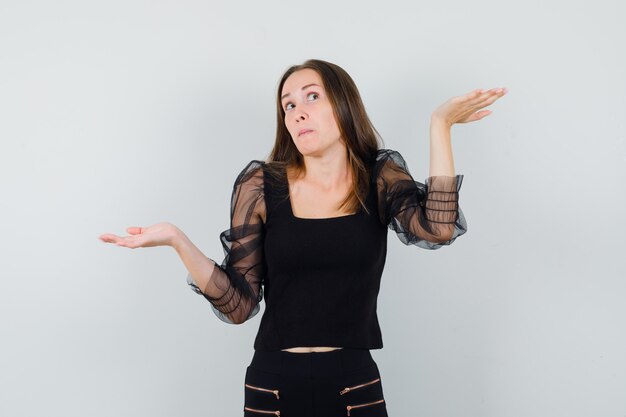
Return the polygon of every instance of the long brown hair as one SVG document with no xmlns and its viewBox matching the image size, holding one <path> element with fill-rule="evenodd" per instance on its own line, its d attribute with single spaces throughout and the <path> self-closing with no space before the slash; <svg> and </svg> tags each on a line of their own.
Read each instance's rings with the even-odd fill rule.
<svg viewBox="0 0 626 417">
<path fill-rule="evenodd" d="M 372 163 L 378 149 L 382 147 L 383 141 L 381 136 L 370 121 L 355 83 L 348 73 L 336 64 L 317 59 L 310 59 L 301 64 L 290 66 L 282 76 L 278 85 L 276 98 L 277 108 L 277 123 L 275 144 L 267 160 L 267 171 L 276 178 L 283 179 L 282 183 L 286 184 L 284 177 L 287 168 L 293 169 L 297 177 L 305 171 L 304 159 L 292 140 L 291 136 L 285 125 L 285 112 L 281 103 L 281 94 L 283 86 L 288 77 L 295 72 L 304 69 L 311 69 L 317 72 L 322 80 L 324 88 L 329 98 L 338 127 L 347 147 L 348 161 L 352 173 L 353 187 L 338 209 L 346 208 L 349 213 L 356 212 L 361 206 L 367 211 L 365 204 L 365 199 L 369 190 Z"/>
</svg>

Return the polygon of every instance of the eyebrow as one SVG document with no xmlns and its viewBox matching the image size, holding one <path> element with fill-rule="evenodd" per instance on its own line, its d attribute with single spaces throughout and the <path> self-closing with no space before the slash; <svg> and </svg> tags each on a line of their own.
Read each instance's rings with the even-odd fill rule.
<svg viewBox="0 0 626 417">
<path fill-rule="evenodd" d="M 321 87 L 317 84 L 313 83 L 309 84 L 308 84 L 302 87 L 301 90 L 303 90 L 311 86 L 316 86 Z M 282 95 L 281 100 L 282 100 L 290 95 L 290 93 L 289 93 Z"/>
</svg>

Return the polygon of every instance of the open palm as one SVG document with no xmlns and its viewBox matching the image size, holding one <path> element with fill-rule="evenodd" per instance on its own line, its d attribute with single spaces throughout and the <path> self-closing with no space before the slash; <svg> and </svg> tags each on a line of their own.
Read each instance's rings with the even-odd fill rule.
<svg viewBox="0 0 626 417">
<path fill-rule="evenodd" d="M 114 234 L 108 233 L 100 235 L 99 238 L 104 242 L 117 244 L 119 246 L 123 246 L 131 248 L 160 246 L 171 245 L 172 239 L 176 228 L 173 224 L 166 222 L 162 222 L 146 227 L 131 226 L 126 229 L 130 236 L 118 236 Z"/>
<path fill-rule="evenodd" d="M 481 110 L 503 96 L 509 91 L 505 88 L 495 88 L 488 90 L 474 90 L 466 94 L 452 98 L 437 108 L 433 113 L 433 117 L 443 120 L 450 126 L 456 123 L 466 123 L 476 121 L 481 119 L 492 113 L 490 110 Z"/>
</svg>

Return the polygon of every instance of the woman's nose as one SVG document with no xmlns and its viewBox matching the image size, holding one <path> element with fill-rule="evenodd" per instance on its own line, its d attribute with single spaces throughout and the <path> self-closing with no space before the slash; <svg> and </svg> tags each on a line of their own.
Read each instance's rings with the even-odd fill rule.
<svg viewBox="0 0 626 417">
<path fill-rule="evenodd" d="M 309 117 L 308 116 L 304 111 L 300 110 L 296 115 L 296 121 L 304 120 Z"/>
</svg>

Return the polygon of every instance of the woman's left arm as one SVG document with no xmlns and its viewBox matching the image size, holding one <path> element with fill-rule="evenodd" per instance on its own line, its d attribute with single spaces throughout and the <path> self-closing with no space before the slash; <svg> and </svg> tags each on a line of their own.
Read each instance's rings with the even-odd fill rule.
<svg viewBox="0 0 626 417">
<path fill-rule="evenodd" d="M 429 176 L 455 176 L 454 165 L 451 142 L 451 126 L 456 123 L 466 123 L 480 120 L 493 112 L 489 110 L 481 110 L 509 92 L 506 88 L 495 88 L 488 90 L 475 90 L 464 95 L 452 98 L 437 108 L 431 116 L 430 135 L 430 161 Z"/>
</svg>

